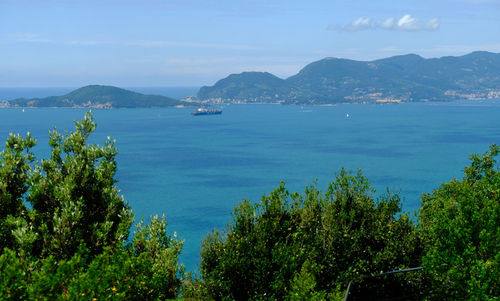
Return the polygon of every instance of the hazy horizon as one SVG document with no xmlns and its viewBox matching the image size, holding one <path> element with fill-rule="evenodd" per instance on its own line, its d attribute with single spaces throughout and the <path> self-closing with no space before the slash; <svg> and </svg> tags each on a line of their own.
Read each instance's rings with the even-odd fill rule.
<svg viewBox="0 0 500 301">
<path fill-rule="evenodd" d="M 40 98 L 52 96 L 61 96 L 82 87 L 0 87 L 0 101 L 7 101 L 19 98 Z M 191 95 L 196 94 L 200 87 L 196 86 L 164 86 L 148 87 L 145 86 L 141 87 L 118 87 L 120 88 L 144 94 L 153 95 L 161 95 L 178 99 L 184 98 Z"/>
<path fill-rule="evenodd" d="M 333 1 L 319 0 L 310 2 L 277 0 L 272 2 L 261 0 L 238 2 L 226 0 L 210 1 L 193 0 L 145 1 L 131 0 L 119 1 L 115 0 L 75 2 L 49 0 L 41 2 L 30 0 L 5 0 L 0 3 L 0 46 L 3 54 L 0 58 L 0 85 L 7 87 L 77 87 L 92 83 L 124 87 L 137 86 L 195 86 L 212 85 L 219 79 L 231 74 L 246 71 L 266 71 L 283 78 L 293 75 L 308 63 L 327 57 L 335 57 L 369 61 L 401 54 L 414 53 L 426 57 L 456 56 L 480 50 L 500 53 L 500 0 L 388 1 Z"/>
<path fill-rule="evenodd" d="M 171 88 L 175 89 L 180 88 L 186 88 L 191 89 L 196 88 L 198 89 L 204 86 L 212 86 L 218 81 L 234 73 L 224 75 L 220 78 L 214 80 L 214 82 L 204 85 L 146 85 L 128 85 L 122 86 L 120 85 L 106 84 L 95 82 L 84 83 L 79 86 L 71 85 L 73 86 L 60 86 L 56 85 L 50 86 L 0 86 L 0 89 L 59 89 L 77 89 L 81 87 L 92 85 L 99 85 L 116 86 L 120 88 L 132 90 L 134 89 L 138 89 Z M 407 53 L 405 54 L 400 54 L 392 56 L 379 58 L 371 60 L 366 60 L 366 62 L 369 62 L 392 57 L 397 56 L 402 56 L 406 55 L 415 54 L 420 56 L 426 59 L 449 57 L 451 55 L 444 55 L 440 57 L 425 57 L 417 53 Z M 465 55 L 470 54 L 474 52 L 489 52 L 486 50 L 475 50 L 470 52 L 455 56 L 456 57 Z M 260 71 L 254 70 L 240 70 L 242 71 L 237 73 L 250 72 L 267 72 L 272 73 L 268 71 L 264 70 Z M 273 74 L 279 78 L 286 79 L 296 74 L 296 73 L 285 77 L 280 76 Z M 341 59 L 353 60 L 353 59 L 341 57 L 334 57 L 332 58 Z M 312 61 L 307 63 L 298 70 L 297 73 L 305 66 L 316 61 Z M 319 60 L 330 58 L 332 57 L 325 57 Z M 358 61 L 365 61 L 363 60 L 355 60 Z"/>
</svg>

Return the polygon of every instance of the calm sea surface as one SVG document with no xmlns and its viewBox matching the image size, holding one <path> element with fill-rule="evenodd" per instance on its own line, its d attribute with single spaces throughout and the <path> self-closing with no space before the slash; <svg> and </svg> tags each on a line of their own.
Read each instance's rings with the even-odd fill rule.
<svg viewBox="0 0 500 301">
<path fill-rule="evenodd" d="M 98 127 L 90 142 L 103 144 L 107 136 L 115 137 L 119 151 L 117 184 L 137 217 L 166 214 L 170 233 L 176 232 L 185 242 L 182 260 L 189 270 L 195 270 L 199 262 L 199 252 L 202 238 L 213 228 L 221 229 L 230 221 L 232 208 L 242 199 L 258 200 L 284 180 L 291 191 L 301 191 L 317 178 L 319 187 L 324 190 L 342 166 L 351 169 L 360 168 L 380 194 L 388 187 L 400 192 L 404 199 L 404 210 L 413 211 L 418 208 L 421 193 L 430 192 L 441 183 L 460 177 L 471 153 L 484 153 L 491 143 L 500 143 L 500 100 L 444 103 L 423 103 L 392 105 L 342 105 L 327 107 L 309 107 L 270 105 L 227 105 L 222 115 L 192 117 L 189 109 L 137 109 L 93 110 Z M 54 127 L 61 131 L 73 129 L 73 121 L 82 118 L 85 111 L 79 109 L 20 109 L 0 109 L 0 140 L 4 142 L 10 132 L 25 134 L 29 130 L 39 141 L 34 151 L 40 159 L 48 156 L 48 130 Z"/>
</svg>

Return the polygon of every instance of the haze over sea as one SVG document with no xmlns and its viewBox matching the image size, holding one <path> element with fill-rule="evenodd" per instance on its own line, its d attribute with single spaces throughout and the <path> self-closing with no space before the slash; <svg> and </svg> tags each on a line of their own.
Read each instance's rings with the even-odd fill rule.
<svg viewBox="0 0 500 301">
<path fill-rule="evenodd" d="M 421 192 L 430 192 L 440 184 L 461 175 L 471 153 L 484 153 L 491 143 L 500 143 L 500 100 L 460 101 L 448 103 L 411 103 L 395 105 L 347 105 L 306 107 L 273 105 L 225 105 L 223 115 L 192 117 L 190 108 L 93 110 L 98 127 L 90 142 L 103 144 L 108 135 L 117 140 L 118 156 L 117 184 L 137 217 L 166 214 L 168 223 L 168 231 L 172 234 L 175 230 L 185 242 L 182 260 L 189 270 L 195 270 L 199 261 L 199 254 L 202 238 L 213 228 L 223 229 L 230 221 L 233 208 L 242 199 L 258 200 L 264 193 L 268 193 L 284 180 L 290 190 L 301 192 L 317 178 L 319 187 L 324 190 L 342 166 L 354 170 L 360 167 L 380 196 L 387 187 L 402 193 L 404 211 L 413 211 L 419 208 Z M 25 134 L 29 130 L 39 142 L 34 150 L 39 159 L 49 156 L 48 131 L 56 126 L 59 131 L 73 130 L 73 121 L 83 117 L 83 109 L 0 109 L 0 140 L 5 142 L 9 132 Z M 70 90 L 63 88 L 48 89 L 44 92 L 39 89 L 2 89 L 0 91 L 0 100 L 23 96 L 32 97 L 64 94 Z M 173 95 L 174 88 L 137 88 L 136 91 L 182 97 L 192 93 L 193 88 Z"/>
</svg>

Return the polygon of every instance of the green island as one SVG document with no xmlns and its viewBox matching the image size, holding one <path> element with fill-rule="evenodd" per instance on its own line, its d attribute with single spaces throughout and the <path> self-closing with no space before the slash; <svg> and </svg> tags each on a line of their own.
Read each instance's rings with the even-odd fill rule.
<svg viewBox="0 0 500 301">
<path fill-rule="evenodd" d="M 212 86 L 201 87 L 197 94 L 180 100 L 160 95 L 146 95 L 112 86 L 90 85 L 75 90 L 65 95 L 31 99 L 21 98 L 0 102 L 0 107 L 61 107 L 84 108 L 147 108 L 170 107 L 194 107 L 206 104 L 221 104 L 276 103 L 294 105 L 333 105 L 341 103 L 392 103 L 486 99 L 500 99 L 500 53 L 477 51 L 463 56 L 426 59 L 415 54 L 396 56 L 367 62 L 336 58 L 327 58 L 308 64 L 297 74 L 286 79 L 282 79 L 267 72 L 246 72 L 231 75 L 218 81 Z"/>
<path fill-rule="evenodd" d="M 203 240 L 200 271 L 194 274 L 186 272 L 179 260 L 183 244 L 175 234 L 168 235 L 166 217 L 152 216 L 149 222 L 140 221 L 130 236 L 134 219 L 132 211 L 115 186 L 116 154 L 115 142 L 109 138 L 102 146 L 88 144 L 88 138 L 97 126 L 90 112 L 82 120 L 75 122 L 75 131 L 62 134 L 54 130 L 50 132 L 51 157 L 38 161 L 31 150 L 37 142 L 29 133 L 25 136 L 11 134 L 0 154 L 0 295 L 2 300 L 161 300 L 172 299 L 195 300 L 344 300 L 349 288 L 348 300 L 365 300 L 389 294 L 396 300 L 497 300 L 500 293 L 500 173 L 495 158 L 500 151 L 500 147 L 493 145 L 482 155 L 471 155 L 470 165 L 465 167 L 463 177 L 437 186 L 435 190 L 422 196 L 422 205 L 415 215 L 401 211 L 401 196 L 388 190 L 381 198 L 375 199 L 373 189 L 360 171 L 340 170 L 325 191 L 320 191 L 313 182 L 302 193 L 289 191 L 284 182 L 257 202 L 243 201 L 234 210 L 233 217 L 223 232 L 216 229 Z M 418 268 L 405 273 L 386 272 Z"/>
<path fill-rule="evenodd" d="M 4 107 L 62 107 L 85 108 L 141 108 L 164 107 L 184 106 L 185 105 L 191 106 L 192 104 L 168 97 L 159 95 L 147 95 L 111 86 L 95 85 L 90 85 L 75 90 L 67 94 L 60 96 L 53 96 L 42 98 L 27 99 L 23 98 L 16 99 L 5 102 Z"/>
<path fill-rule="evenodd" d="M 308 105 L 322 105 L 342 103 L 393 103 L 427 101 L 446 101 L 460 99 L 477 99 L 500 98 L 500 53 L 477 51 L 466 55 L 457 57 L 450 56 L 427 59 L 415 54 L 402 55 L 371 61 L 359 61 L 337 58 L 327 58 L 308 64 L 297 74 L 285 79 L 279 78 L 267 72 L 248 72 L 230 75 L 211 86 L 202 87 L 197 94 L 198 101 L 213 103 L 274 103 Z"/>
</svg>

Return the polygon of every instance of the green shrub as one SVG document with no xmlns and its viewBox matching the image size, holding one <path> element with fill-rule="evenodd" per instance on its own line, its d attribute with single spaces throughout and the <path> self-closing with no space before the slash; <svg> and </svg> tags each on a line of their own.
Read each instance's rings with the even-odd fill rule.
<svg viewBox="0 0 500 301">
<path fill-rule="evenodd" d="M 52 300 L 99 299 L 162 300 L 176 297 L 179 293 L 184 269 L 177 263 L 183 243 L 167 235 L 165 218 L 152 217 L 150 224 L 140 223 L 132 241 L 128 242 L 129 230 L 133 221 L 133 216 L 130 208 L 118 193 L 115 179 L 117 150 L 109 137 L 104 146 L 86 144 L 89 136 L 97 128 L 91 114 L 86 112 L 84 120 L 75 122 L 76 131 L 62 135 L 55 130 L 50 133 L 49 143 L 52 149 L 50 158 L 37 162 L 30 150 L 36 144 L 29 134 L 25 137 L 11 135 L 6 144 L 6 149 L 0 153 L 0 297 L 16 300 Z"/>
<path fill-rule="evenodd" d="M 432 288 L 429 294 L 429 298 L 439 300 L 449 299 L 460 300 L 497 300 L 500 294 L 500 172 L 495 167 L 494 157 L 499 153 L 500 147 L 493 145 L 488 152 L 481 157 L 476 155 L 471 156 L 471 165 L 465 168 L 465 176 L 461 181 L 454 180 L 441 186 L 432 193 L 423 195 L 422 200 L 422 206 L 419 213 L 419 221 L 425 236 L 426 250 L 423 262 L 428 277 L 432 283 Z"/>
<path fill-rule="evenodd" d="M 204 289 L 209 298 L 217 300 L 283 299 L 299 292 L 313 298 L 338 295 L 339 290 L 343 290 L 351 280 L 358 281 L 365 275 L 376 274 L 382 271 L 419 265 L 421 252 L 419 238 L 415 231 L 415 226 L 407 214 L 396 216 L 400 209 L 399 195 L 388 193 L 377 202 L 373 198 L 374 192 L 360 172 L 354 175 L 342 169 L 323 195 L 314 185 L 307 187 L 304 194 L 290 193 L 283 183 L 268 196 L 264 196 L 256 205 L 244 200 L 236 209 L 233 218 L 233 223 L 229 224 L 223 235 L 216 230 L 203 241 L 201 271 Z"/>
<path fill-rule="evenodd" d="M 28 296 L 28 285 L 26 277 L 26 270 L 14 251 L 5 248 L 3 253 L 0 257 L 0 295 L 2 299 L 9 300 L 26 300 Z"/>
<path fill-rule="evenodd" d="M 484 156 L 473 155 L 471 165 L 465 168 L 465 178 L 444 184 L 430 194 L 423 194 L 417 226 L 408 214 L 401 214 L 399 195 L 388 192 L 376 201 L 374 191 L 359 171 L 355 174 L 342 169 L 323 194 L 314 185 L 308 186 L 303 194 L 289 192 L 283 184 L 254 204 L 244 200 L 235 209 L 232 221 L 222 233 L 215 230 L 204 239 L 201 254 L 201 278 L 186 280 L 183 266 L 178 264 L 183 242 L 167 234 L 165 217 L 153 216 L 149 224 L 139 223 L 132 239 L 127 239 L 134 218 L 130 208 L 119 194 L 114 177 L 116 169 L 114 141 L 108 139 L 103 147 L 87 144 L 87 140 L 97 126 L 88 112 L 82 121 L 76 121 L 76 131 L 62 135 L 55 130 L 50 133 L 51 158 L 36 162 L 31 149 L 37 142 L 30 136 L 10 135 L 0 156 L 0 300 L 162 300 L 179 297 L 182 287 L 184 299 L 243 300 L 341 300 L 349 283 L 360 300 L 390 293 L 410 299 L 455 300 L 497 300 L 500 292 L 500 174 L 494 158 L 500 151 L 494 144 Z M 423 273 L 384 275 L 380 272 L 424 265 Z"/>
</svg>

